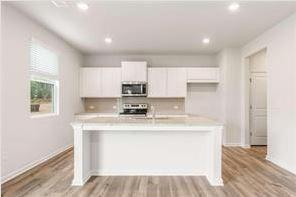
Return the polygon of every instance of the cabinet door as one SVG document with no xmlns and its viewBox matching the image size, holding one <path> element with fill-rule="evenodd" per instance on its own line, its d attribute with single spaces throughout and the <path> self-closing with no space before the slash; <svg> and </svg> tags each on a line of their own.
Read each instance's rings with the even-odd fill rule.
<svg viewBox="0 0 296 197">
<path fill-rule="evenodd" d="M 148 97 L 160 98 L 161 97 L 166 97 L 167 89 L 166 85 L 167 81 L 167 69 L 165 68 L 149 68 L 148 71 Z"/>
<path fill-rule="evenodd" d="M 219 81 L 219 68 L 188 68 L 187 71 L 187 81 L 190 83 L 218 83 Z"/>
<path fill-rule="evenodd" d="M 106 68 L 101 68 L 101 74 L 102 92 L 101 97 L 110 97 L 108 98 L 115 97 L 120 97 L 121 93 L 121 68 L 108 68 L 104 67 Z"/>
<path fill-rule="evenodd" d="M 186 68 L 167 68 L 167 97 L 186 97 L 187 93 L 187 81 L 186 72 Z"/>
<path fill-rule="evenodd" d="M 80 96 L 83 97 L 100 97 L 101 95 L 101 70 L 98 68 L 81 68 L 80 71 Z"/>
<path fill-rule="evenodd" d="M 135 81 L 139 82 L 140 81 L 147 82 L 147 62 L 122 62 L 122 81 Z"/>
</svg>

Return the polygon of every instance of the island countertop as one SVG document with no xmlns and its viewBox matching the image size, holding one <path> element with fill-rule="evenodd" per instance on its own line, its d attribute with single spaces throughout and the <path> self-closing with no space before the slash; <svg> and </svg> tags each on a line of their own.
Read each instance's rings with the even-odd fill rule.
<svg viewBox="0 0 296 197">
<path fill-rule="evenodd" d="M 122 127 L 137 128 L 142 127 L 153 128 L 172 127 L 178 129 L 181 127 L 187 128 L 198 127 L 216 127 L 223 126 L 223 124 L 219 122 L 205 117 L 188 115 L 189 116 L 165 116 L 156 116 L 155 120 L 151 116 L 145 117 L 127 117 L 123 116 L 113 117 L 98 117 L 87 119 L 82 120 L 78 120 L 72 123 L 72 126 L 91 127 L 95 127 L 95 126 L 107 128 L 109 131 L 108 127 L 113 127 L 113 128 L 117 127 L 124 128 Z"/>
</svg>

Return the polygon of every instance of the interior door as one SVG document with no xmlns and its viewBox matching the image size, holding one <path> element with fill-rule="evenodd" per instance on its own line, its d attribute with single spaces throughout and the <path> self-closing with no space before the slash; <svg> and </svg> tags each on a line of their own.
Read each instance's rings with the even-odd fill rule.
<svg viewBox="0 0 296 197">
<path fill-rule="evenodd" d="M 251 145 L 267 145 L 267 91 L 266 74 L 264 73 L 251 73 L 250 97 L 250 118 L 251 140 Z"/>
</svg>

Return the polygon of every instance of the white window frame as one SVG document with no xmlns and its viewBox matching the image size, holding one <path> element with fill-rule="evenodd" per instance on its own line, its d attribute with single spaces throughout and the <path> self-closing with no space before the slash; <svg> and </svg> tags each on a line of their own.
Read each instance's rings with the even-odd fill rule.
<svg viewBox="0 0 296 197">
<path fill-rule="evenodd" d="M 47 117 L 58 116 L 59 114 L 59 80 L 57 75 L 57 77 L 53 77 L 53 76 L 41 73 L 36 73 L 38 72 L 31 73 L 30 71 L 29 86 L 29 107 L 30 117 L 33 118 L 38 118 Z M 39 114 L 37 113 L 35 114 L 31 112 L 31 93 L 30 95 L 31 87 L 31 81 L 35 81 L 43 83 L 52 84 L 54 88 L 53 92 L 52 101 L 53 108 L 53 112 L 51 112 L 43 114 Z M 45 46 L 43 43 L 38 40 L 34 39 L 36 38 L 31 38 L 31 42 L 35 42 L 41 45 L 41 46 L 50 50 L 53 51 L 50 47 Z M 57 56 L 59 55 L 56 52 Z M 30 63 L 31 65 L 31 60 Z"/>
<path fill-rule="evenodd" d="M 59 115 L 59 82 L 58 80 L 45 78 L 39 76 L 33 75 L 31 75 L 30 80 L 30 85 L 31 83 L 31 81 L 35 81 L 43 83 L 52 84 L 54 89 L 53 91 L 52 102 L 53 108 L 53 112 L 48 113 L 44 114 L 35 114 L 30 111 L 31 115 L 31 118 L 46 117 L 55 116 Z M 31 104 L 31 95 L 30 98 L 30 103 L 29 107 Z M 31 90 L 31 85 L 30 86 L 30 92 Z"/>
</svg>

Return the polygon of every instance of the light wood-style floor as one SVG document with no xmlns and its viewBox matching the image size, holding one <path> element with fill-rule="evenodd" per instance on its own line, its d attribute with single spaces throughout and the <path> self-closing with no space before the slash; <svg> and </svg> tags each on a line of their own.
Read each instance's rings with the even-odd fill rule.
<svg viewBox="0 0 296 197">
<path fill-rule="evenodd" d="M 73 175 L 73 149 L 53 159 L 45 165 L 31 171 L 3 185 L 2 192 L 2 196 L 36 196 L 40 197 L 45 196 L 74 196 L 119 197 L 187 197 L 210 196 L 218 197 L 223 196 L 228 196 L 233 197 L 240 196 L 255 197 L 274 196 L 279 197 L 292 196 L 296 196 L 296 176 L 280 168 L 265 160 L 266 151 L 266 147 L 253 147 L 250 149 L 246 149 L 234 147 L 223 148 L 223 173 L 224 187 L 214 187 L 210 186 L 205 177 L 107 177 L 93 177 L 82 187 L 71 187 L 71 182 Z"/>
</svg>

